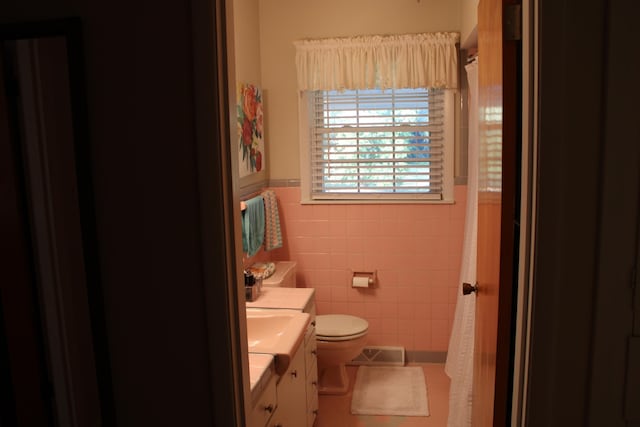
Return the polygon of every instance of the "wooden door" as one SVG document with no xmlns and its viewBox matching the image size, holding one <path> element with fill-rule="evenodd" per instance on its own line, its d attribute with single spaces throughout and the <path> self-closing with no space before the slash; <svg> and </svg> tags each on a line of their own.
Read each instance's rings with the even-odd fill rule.
<svg viewBox="0 0 640 427">
<path fill-rule="evenodd" d="M 79 58 L 70 46 L 80 40 L 67 39 L 62 29 L 72 32 L 72 24 L 59 22 L 60 28 L 39 23 L 0 28 L 0 163 L 1 228 L 4 243 L 2 258 L 7 266 L 0 269 L 0 374 L 3 380 L 2 391 L 9 396 L 0 403 L 0 425 L 52 425 L 79 426 L 107 424 L 111 414 L 101 411 L 111 399 L 99 388 L 97 366 L 109 368 L 108 361 L 100 351 L 103 343 L 96 340 L 102 318 L 101 292 L 97 285 L 97 269 L 89 273 L 88 267 L 94 262 L 95 250 L 89 241 L 92 232 L 86 206 L 91 186 L 80 180 L 79 152 L 86 150 L 81 139 L 80 87 L 71 78 L 80 76 L 71 59 Z M 103 377 L 103 385 L 111 380 Z"/>
<path fill-rule="evenodd" d="M 517 191 L 519 187 L 517 156 L 520 134 L 518 128 L 520 108 L 517 102 L 518 42 L 504 40 L 503 21 L 504 12 L 514 0 L 480 0 L 478 8 L 478 38 L 479 128 L 478 237 L 476 321 L 472 420 L 474 427 L 508 425 L 509 409 L 507 402 L 510 395 L 511 373 L 510 361 L 511 353 L 512 296 L 516 285 L 514 264 L 517 233 Z"/>
</svg>

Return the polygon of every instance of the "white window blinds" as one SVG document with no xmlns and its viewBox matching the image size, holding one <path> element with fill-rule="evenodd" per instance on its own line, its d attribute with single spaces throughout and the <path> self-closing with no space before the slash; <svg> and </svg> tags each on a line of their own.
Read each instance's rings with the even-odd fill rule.
<svg viewBox="0 0 640 427">
<path fill-rule="evenodd" d="M 443 200 L 445 185 L 446 152 L 445 89 L 368 89 L 363 90 L 329 91 L 313 91 L 309 95 L 310 141 L 309 149 L 310 171 L 310 191 L 312 199 L 346 199 L 423 198 L 435 200 Z"/>
</svg>

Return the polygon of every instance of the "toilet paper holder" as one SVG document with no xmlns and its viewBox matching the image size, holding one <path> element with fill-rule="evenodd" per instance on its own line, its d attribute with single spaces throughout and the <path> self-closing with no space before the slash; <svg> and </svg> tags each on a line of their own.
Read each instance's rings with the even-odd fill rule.
<svg viewBox="0 0 640 427">
<path fill-rule="evenodd" d="M 356 280 L 356 278 L 367 278 L 368 280 L 368 287 L 370 287 L 374 286 L 377 280 L 377 271 L 375 270 L 371 272 L 363 271 L 352 271 L 352 287 L 362 287 L 355 284 Z"/>
</svg>

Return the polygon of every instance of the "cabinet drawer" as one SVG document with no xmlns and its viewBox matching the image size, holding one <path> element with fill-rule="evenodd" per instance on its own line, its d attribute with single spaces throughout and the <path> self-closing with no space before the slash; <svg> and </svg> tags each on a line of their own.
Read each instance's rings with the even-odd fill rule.
<svg viewBox="0 0 640 427">
<path fill-rule="evenodd" d="M 316 365 L 317 357 L 317 344 L 316 339 L 315 328 L 311 328 L 313 329 L 308 333 L 308 337 L 305 337 L 305 364 L 307 375 L 310 375 L 311 369 L 313 367 Z"/>
<path fill-rule="evenodd" d="M 309 313 L 312 324 L 315 320 L 316 316 L 316 310 L 315 303 L 312 302 L 309 306 L 310 307 L 306 307 L 304 311 L 305 312 Z M 315 327 L 315 322 L 314 325 Z"/>
<path fill-rule="evenodd" d="M 314 366 L 312 366 L 311 373 L 307 374 L 306 382 L 306 386 L 307 406 L 308 410 L 317 409 L 318 387 L 318 382 L 317 367 L 314 363 Z"/>
<path fill-rule="evenodd" d="M 311 317 L 310 316 L 310 321 L 305 332 L 304 342 L 306 346 L 307 346 L 312 338 L 315 340 L 315 319 Z M 311 336 L 313 333 L 313 337 Z"/>
<path fill-rule="evenodd" d="M 263 427 L 266 425 L 277 406 L 276 378 L 274 375 L 268 383 L 250 412 L 248 427 Z"/>
<path fill-rule="evenodd" d="M 311 367 L 310 371 L 307 375 L 306 392 L 307 398 L 307 423 L 306 427 L 311 427 L 314 425 L 318 412 L 319 405 L 318 402 L 318 382 L 317 363 L 314 363 Z"/>
<path fill-rule="evenodd" d="M 318 398 L 316 393 L 315 398 L 315 399 L 310 406 L 308 406 L 307 418 L 307 422 L 306 426 L 309 427 L 313 427 L 318 413 Z"/>
</svg>

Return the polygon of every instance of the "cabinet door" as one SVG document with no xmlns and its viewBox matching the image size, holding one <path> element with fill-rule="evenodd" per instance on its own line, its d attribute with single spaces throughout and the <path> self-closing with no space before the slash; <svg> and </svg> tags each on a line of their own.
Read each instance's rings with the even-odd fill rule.
<svg viewBox="0 0 640 427">
<path fill-rule="evenodd" d="M 316 369 L 317 351 L 317 346 L 315 328 L 316 327 L 310 326 L 306 333 L 305 338 L 305 364 L 307 375 L 312 375 L 312 369 Z"/>
<path fill-rule="evenodd" d="M 249 415 L 248 426 L 251 427 L 262 427 L 266 426 L 273 413 L 277 406 L 276 377 L 274 376 L 270 380 L 258 399 L 258 400 L 254 405 Z"/>
<path fill-rule="evenodd" d="M 296 353 L 289 367 L 278 383 L 277 388 L 277 393 L 278 407 L 269 424 L 270 427 L 296 427 L 305 426 L 307 422 L 306 393 L 304 346 L 301 346 Z"/>
</svg>

